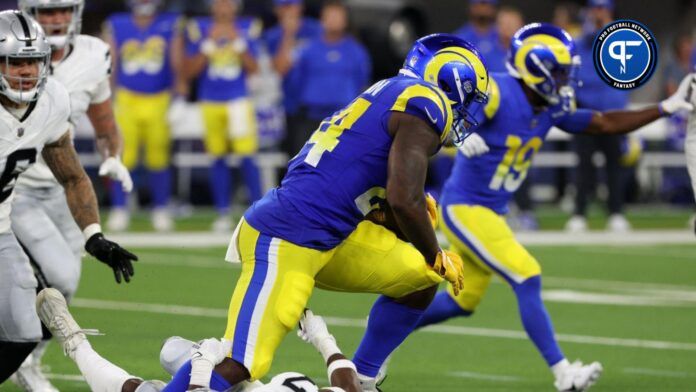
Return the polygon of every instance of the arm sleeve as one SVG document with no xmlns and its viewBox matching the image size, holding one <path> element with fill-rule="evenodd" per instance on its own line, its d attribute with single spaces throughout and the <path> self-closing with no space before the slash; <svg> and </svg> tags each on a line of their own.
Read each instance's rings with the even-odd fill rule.
<svg viewBox="0 0 696 392">
<path fill-rule="evenodd" d="M 99 104 L 104 102 L 111 97 L 111 88 L 109 78 L 107 77 L 96 85 L 95 89 L 92 91 L 92 95 L 91 104 Z"/>
<path fill-rule="evenodd" d="M 584 109 L 577 109 L 574 113 L 564 116 L 560 122 L 556 124 L 558 127 L 566 132 L 576 134 L 584 132 L 588 127 L 594 114 L 594 110 Z"/>
</svg>

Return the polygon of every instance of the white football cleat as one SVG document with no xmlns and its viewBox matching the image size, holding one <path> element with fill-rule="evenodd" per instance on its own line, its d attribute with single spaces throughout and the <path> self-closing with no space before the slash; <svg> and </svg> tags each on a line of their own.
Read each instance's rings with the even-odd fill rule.
<svg viewBox="0 0 696 392">
<path fill-rule="evenodd" d="M 376 378 L 365 376 L 358 373 L 358 378 L 361 386 L 364 392 L 381 392 L 377 387 L 377 383 Z"/>
<path fill-rule="evenodd" d="M 59 390 L 52 385 L 43 372 L 39 362 L 35 360 L 31 354 L 22 364 L 18 370 L 9 379 L 24 391 L 31 392 L 59 392 Z"/>
<path fill-rule="evenodd" d="M 167 208 L 155 208 L 152 212 L 151 217 L 152 225 L 155 231 L 160 232 L 171 232 L 174 228 L 174 222 Z"/>
<path fill-rule="evenodd" d="M 630 222 L 626 219 L 624 215 L 620 214 L 612 214 L 609 218 L 607 224 L 607 230 L 616 233 L 623 233 L 627 232 L 631 230 L 631 226 Z"/>
<path fill-rule="evenodd" d="M 586 391 L 597 382 L 603 370 L 602 365 L 598 362 L 593 362 L 585 366 L 581 361 L 575 361 L 560 372 L 557 376 L 554 385 L 559 392 L 570 391 Z"/>
<path fill-rule="evenodd" d="M 106 226 L 109 231 L 114 232 L 120 232 L 125 231 L 128 227 L 130 223 L 130 215 L 129 211 L 125 208 L 113 208 L 110 212 L 108 217 Z"/>
<path fill-rule="evenodd" d="M 72 355 L 79 345 L 86 340 L 85 333 L 95 334 L 96 332 L 92 330 L 82 330 L 69 312 L 65 298 L 59 291 L 53 288 L 45 288 L 37 295 L 36 304 L 37 312 L 39 317 L 60 344 L 63 349 L 64 353 L 72 358 Z"/>
<path fill-rule="evenodd" d="M 231 219 L 229 215 L 225 214 L 224 215 L 220 215 L 216 218 L 211 227 L 212 231 L 218 233 L 225 233 L 232 232 L 233 227 Z"/>
<path fill-rule="evenodd" d="M 580 233 L 588 231 L 588 226 L 586 218 L 582 216 L 578 215 L 574 215 L 566 222 L 565 229 L 567 232 L 576 233 Z"/>
</svg>

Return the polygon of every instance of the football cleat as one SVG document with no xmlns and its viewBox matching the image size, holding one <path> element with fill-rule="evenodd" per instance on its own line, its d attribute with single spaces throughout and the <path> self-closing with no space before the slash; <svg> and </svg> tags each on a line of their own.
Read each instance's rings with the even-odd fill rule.
<svg viewBox="0 0 696 392">
<path fill-rule="evenodd" d="M 602 365 L 598 362 L 593 362 L 585 366 L 581 361 L 575 361 L 564 369 L 556 378 L 554 385 L 559 392 L 572 391 L 586 391 L 597 382 L 603 370 Z"/>
<path fill-rule="evenodd" d="M 18 370 L 9 379 L 24 391 L 31 392 L 58 392 L 59 390 L 52 385 L 42 370 L 39 362 L 34 359 L 31 354 L 22 364 Z"/>
<path fill-rule="evenodd" d="M 578 215 L 573 215 L 567 222 L 565 226 L 565 231 L 572 233 L 580 233 L 588 231 L 588 226 L 586 218 L 582 216 Z"/>
<path fill-rule="evenodd" d="M 130 214 L 127 209 L 123 208 L 115 208 L 110 211 L 109 216 L 107 220 L 107 229 L 112 232 L 120 232 L 124 231 L 128 228 L 130 221 Z"/>
<path fill-rule="evenodd" d="M 69 312 L 65 298 L 59 291 L 53 288 L 46 288 L 37 295 L 36 304 L 38 316 L 50 331 L 60 344 L 65 354 L 71 357 L 79 345 L 86 340 L 86 334 L 94 335 L 99 333 L 95 330 L 85 330 L 80 327 Z"/>
<path fill-rule="evenodd" d="M 157 208 L 152 211 L 151 219 L 153 228 L 158 232 L 168 232 L 174 230 L 174 222 L 169 211 L 165 208 Z"/>
<path fill-rule="evenodd" d="M 607 230 L 616 233 L 623 233 L 627 232 L 631 230 L 631 225 L 629 221 L 621 214 L 612 214 L 609 218 L 607 224 Z"/>
</svg>

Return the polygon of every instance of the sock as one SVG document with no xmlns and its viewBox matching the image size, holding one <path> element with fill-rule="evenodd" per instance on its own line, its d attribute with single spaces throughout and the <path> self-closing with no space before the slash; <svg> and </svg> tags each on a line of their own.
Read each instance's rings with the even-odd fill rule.
<svg viewBox="0 0 696 392">
<path fill-rule="evenodd" d="M 418 323 L 417 328 L 420 328 L 425 326 L 442 322 L 450 318 L 458 316 L 469 316 L 473 313 L 462 309 L 454 300 L 447 291 L 439 291 L 433 300 L 426 310 Z"/>
<path fill-rule="evenodd" d="M 4 383 L 9 377 L 17 371 L 21 365 L 30 354 L 37 344 L 36 342 L 16 342 L 0 341 L 0 385 Z"/>
<path fill-rule="evenodd" d="M 127 372 L 100 356 L 97 352 L 93 350 L 89 342 L 85 340 L 69 355 L 76 363 L 86 380 L 92 391 L 99 392 L 121 392 L 122 386 L 127 380 L 138 378 L 128 374 Z"/>
<path fill-rule="evenodd" d="M 523 325 L 528 335 L 546 361 L 549 367 L 556 364 L 565 358 L 555 338 L 554 331 L 550 318 L 546 310 L 541 297 L 541 276 L 535 276 L 526 280 L 520 284 L 513 284 L 513 288 L 517 298 L 518 306 Z"/>
<path fill-rule="evenodd" d="M 172 379 L 161 392 L 182 392 L 187 391 L 190 383 L 190 377 L 192 365 L 190 359 L 179 369 Z M 216 391 L 225 391 L 233 387 L 221 375 L 214 371 L 211 373 L 210 389 Z"/>
<path fill-rule="evenodd" d="M 40 363 L 44 355 L 50 341 L 51 340 L 41 340 L 31 354 L 35 362 Z"/>
<path fill-rule="evenodd" d="M 248 156 L 241 159 L 241 170 L 248 192 L 250 203 L 254 202 L 261 198 L 262 194 L 261 188 L 260 173 L 253 156 Z"/>
<path fill-rule="evenodd" d="M 366 331 L 353 359 L 359 374 L 370 377 L 375 377 L 386 359 L 403 341 L 415 328 L 424 311 L 401 304 L 386 296 L 380 296 L 371 309 Z"/>
<path fill-rule="evenodd" d="M 213 200 L 215 207 L 219 214 L 225 214 L 229 212 L 231 193 L 231 175 L 229 167 L 227 165 L 225 157 L 219 157 L 214 160 L 210 168 L 209 175 L 209 182 Z"/>
<path fill-rule="evenodd" d="M 111 204 L 112 208 L 127 208 L 127 194 L 123 191 L 121 183 L 116 181 L 111 181 L 110 186 Z"/>
<path fill-rule="evenodd" d="M 565 358 L 560 361 L 552 366 L 551 365 L 551 370 L 554 375 L 555 378 L 558 379 L 560 375 L 564 372 L 567 367 L 570 366 L 570 362 L 566 359 Z"/>
<path fill-rule="evenodd" d="M 171 192 L 171 174 L 169 169 L 167 168 L 157 171 L 150 171 L 150 187 L 154 208 L 161 208 L 167 206 Z"/>
</svg>

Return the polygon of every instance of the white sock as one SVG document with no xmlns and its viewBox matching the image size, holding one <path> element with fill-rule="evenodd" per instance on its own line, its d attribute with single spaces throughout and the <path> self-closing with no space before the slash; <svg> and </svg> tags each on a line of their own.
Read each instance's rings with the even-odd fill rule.
<svg viewBox="0 0 696 392">
<path fill-rule="evenodd" d="M 36 348 L 32 351 L 32 356 L 35 363 L 40 363 L 43 356 L 44 355 L 50 341 L 51 340 L 43 340 L 38 343 L 38 344 Z"/>
<path fill-rule="evenodd" d="M 550 368 L 556 379 L 560 378 L 559 377 L 565 370 L 570 365 L 569 361 L 565 358 L 555 364 Z"/>
<path fill-rule="evenodd" d="M 121 392 L 123 385 L 127 380 L 137 378 L 130 375 L 125 371 L 107 360 L 94 351 L 88 341 L 84 340 L 76 349 L 72 354 L 71 357 L 78 366 L 82 374 L 93 392 Z"/>
</svg>

